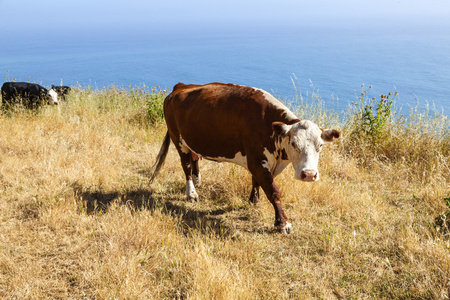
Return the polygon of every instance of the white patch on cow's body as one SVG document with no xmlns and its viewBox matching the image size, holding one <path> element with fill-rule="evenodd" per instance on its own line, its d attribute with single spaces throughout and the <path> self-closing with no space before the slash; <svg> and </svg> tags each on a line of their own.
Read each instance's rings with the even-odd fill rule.
<svg viewBox="0 0 450 300">
<path fill-rule="evenodd" d="M 49 104 L 56 105 L 60 104 L 59 103 L 57 97 L 57 92 L 52 89 L 51 88 L 48 92 L 48 94 L 51 98 L 51 101 L 50 99 Z"/>
<path fill-rule="evenodd" d="M 180 140 L 179 144 L 182 152 L 186 154 L 190 152 L 195 153 L 197 156 L 202 157 L 206 159 L 211 160 L 218 162 L 229 162 L 234 163 L 248 169 L 247 162 L 247 157 L 241 154 L 243 153 L 240 152 L 236 153 L 234 157 L 232 158 L 220 157 L 222 156 L 215 157 L 205 156 L 192 150 L 192 148 L 183 140 L 181 136 L 180 135 Z"/>
<path fill-rule="evenodd" d="M 272 168 L 268 160 L 263 160 L 262 162 L 262 166 L 270 172 L 272 173 Z"/>
<path fill-rule="evenodd" d="M 268 170 L 270 171 L 274 178 L 280 174 L 291 162 L 290 160 L 283 160 L 282 157 L 276 157 L 276 153 L 278 149 L 283 149 L 280 147 L 275 148 L 277 149 L 274 153 L 270 153 L 265 147 L 264 152 L 264 156 L 268 159 L 262 161 L 262 166 Z"/>
<path fill-rule="evenodd" d="M 235 154 L 236 155 L 232 158 L 220 157 L 214 157 L 202 156 L 206 159 L 211 160 L 218 162 L 230 162 L 241 166 L 247 169 L 248 169 L 247 158 L 246 156 L 242 155 L 241 151 Z"/>
<path fill-rule="evenodd" d="M 198 195 L 195 188 L 193 181 L 190 178 L 186 183 L 186 194 L 188 199 L 193 201 L 197 201 L 198 199 Z"/>
<path fill-rule="evenodd" d="M 180 135 L 179 144 L 180 148 L 183 153 L 187 154 L 191 151 L 190 147 L 186 144 L 182 137 Z"/>
<path fill-rule="evenodd" d="M 265 99 L 273 105 L 279 109 L 286 111 L 283 113 L 287 116 L 286 117 L 292 120 L 297 119 L 297 117 L 283 104 L 268 92 L 262 89 L 256 88 L 254 88 L 254 89 L 262 92 Z"/>
</svg>

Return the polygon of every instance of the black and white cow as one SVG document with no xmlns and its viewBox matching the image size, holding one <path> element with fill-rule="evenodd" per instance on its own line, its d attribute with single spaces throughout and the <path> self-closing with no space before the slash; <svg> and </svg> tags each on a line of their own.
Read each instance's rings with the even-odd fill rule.
<svg viewBox="0 0 450 300">
<path fill-rule="evenodd" d="M 66 100 L 66 96 L 71 90 L 72 89 L 68 86 L 58 86 L 52 85 L 52 88 L 58 95 L 62 100 Z"/>
<path fill-rule="evenodd" d="M 21 104 L 27 108 L 38 108 L 41 104 L 45 103 L 52 105 L 58 105 L 58 99 L 56 91 L 52 89 L 48 90 L 40 85 L 34 83 L 20 82 L 6 82 L 1 86 L 2 104 L 2 108 L 7 109 L 11 107 L 16 104 Z"/>
</svg>

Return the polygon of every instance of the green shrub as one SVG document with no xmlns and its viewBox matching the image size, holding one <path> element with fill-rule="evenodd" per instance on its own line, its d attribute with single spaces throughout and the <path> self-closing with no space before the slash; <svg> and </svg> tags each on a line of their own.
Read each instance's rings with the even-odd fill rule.
<svg viewBox="0 0 450 300">
<path fill-rule="evenodd" d="M 356 110 L 353 114 L 353 127 L 355 130 L 352 134 L 363 139 L 375 143 L 388 139 L 388 125 L 392 124 L 392 107 L 395 96 L 398 96 L 397 92 L 393 95 L 390 91 L 388 95 L 381 95 L 378 103 L 376 103 L 376 98 L 374 97 L 368 101 L 366 99 L 366 93 L 373 87 L 369 85 L 369 89 L 362 91 L 358 99 L 358 103 L 355 104 Z"/>
<path fill-rule="evenodd" d="M 158 85 L 157 87 L 153 87 L 151 93 L 146 93 L 146 101 L 147 117 L 150 123 L 154 124 L 155 123 L 160 122 L 164 120 L 164 115 L 163 106 L 164 100 L 168 93 L 168 90 L 162 90 Z"/>
</svg>

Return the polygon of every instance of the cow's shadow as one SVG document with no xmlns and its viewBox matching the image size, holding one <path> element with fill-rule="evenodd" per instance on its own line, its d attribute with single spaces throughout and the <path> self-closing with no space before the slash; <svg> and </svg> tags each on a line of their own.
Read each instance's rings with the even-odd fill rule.
<svg viewBox="0 0 450 300">
<path fill-rule="evenodd" d="M 244 223 L 250 221 L 234 209 L 228 208 L 205 209 L 201 208 L 201 203 L 192 204 L 180 198 L 180 191 L 172 191 L 172 193 L 160 193 L 145 189 L 141 189 L 125 192 L 107 192 L 84 190 L 80 188 L 74 188 L 75 197 L 80 205 L 80 210 L 89 215 L 107 213 L 111 205 L 126 205 L 135 211 L 142 210 L 160 211 L 164 214 L 177 218 L 185 235 L 194 230 L 207 234 L 211 233 L 223 236 L 239 237 L 242 232 L 272 233 L 272 229 L 266 226 L 253 226 Z"/>
</svg>

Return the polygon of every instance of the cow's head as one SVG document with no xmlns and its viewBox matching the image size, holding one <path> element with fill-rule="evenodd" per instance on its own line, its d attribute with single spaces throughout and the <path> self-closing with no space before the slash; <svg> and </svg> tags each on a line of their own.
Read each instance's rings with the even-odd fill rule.
<svg viewBox="0 0 450 300">
<path fill-rule="evenodd" d="M 57 94 L 55 90 L 51 89 L 47 91 L 47 98 L 48 104 L 53 105 L 57 105 L 59 104 Z"/>
<path fill-rule="evenodd" d="M 319 179 L 318 164 L 319 156 L 322 146 L 326 142 L 331 142 L 335 139 L 340 137 L 340 132 L 334 129 L 328 129 L 324 130 L 319 128 L 316 124 L 308 120 L 302 120 L 292 125 L 288 125 L 281 122 L 275 122 L 272 124 L 274 132 L 285 140 L 287 143 L 283 143 L 289 159 L 292 163 L 295 170 L 295 178 L 304 181 L 316 181 Z"/>
</svg>

